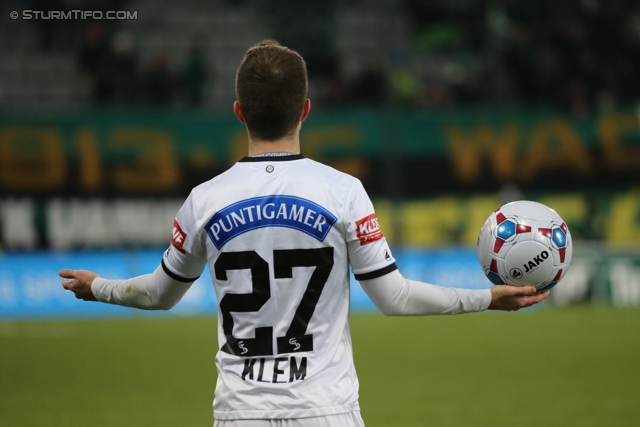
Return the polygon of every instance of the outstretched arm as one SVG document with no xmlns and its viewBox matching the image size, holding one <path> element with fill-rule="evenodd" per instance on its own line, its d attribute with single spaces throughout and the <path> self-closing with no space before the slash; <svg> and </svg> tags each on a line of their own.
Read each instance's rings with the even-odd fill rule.
<svg viewBox="0 0 640 427">
<path fill-rule="evenodd" d="M 125 280 L 105 280 L 95 273 L 87 270 L 60 270 L 59 275 L 64 278 L 62 284 L 64 288 L 73 292 L 77 298 L 87 301 L 96 301 L 137 308 L 153 310 L 167 310 L 176 305 L 188 290 L 195 279 L 180 280 L 170 277 L 160 265 L 153 273 Z"/>
<path fill-rule="evenodd" d="M 373 279 L 360 281 L 363 288 L 377 307 L 383 314 L 391 316 L 414 315 L 457 314 L 482 311 L 488 309 L 511 311 L 530 306 L 545 299 L 550 292 L 539 292 L 533 287 L 519 287 L 503 285 L 498 285 L 486 290 L 473 290 L 453 288 L 447 288 L 416 281 L 405 279 L 397 269 L 389 274 Z"/>
</svg>

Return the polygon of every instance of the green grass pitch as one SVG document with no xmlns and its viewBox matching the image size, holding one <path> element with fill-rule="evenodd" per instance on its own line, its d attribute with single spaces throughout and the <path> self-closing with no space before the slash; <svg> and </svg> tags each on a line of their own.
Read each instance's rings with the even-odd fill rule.
<svg viewBox="0 0 640 427">
<path fill-rule="evenodd" d="M 351 320 L 356 366 L 360 377 L 362 414 L 368 427 L 455 426 L 536 426 L 640 426 L 640 311 L 582 307 L 566 309 L 544 309 L 518 313 L 486 313 L 451 317 L 389 318 L 374 314 L 353 314 Z M 211 404 L 215 382 L 216 323 L 214 318 L 142 318 L 110 320 L 0 321 L 0 427 L 47 426 L 192 427 L 212 425 Z"/>
</svg>

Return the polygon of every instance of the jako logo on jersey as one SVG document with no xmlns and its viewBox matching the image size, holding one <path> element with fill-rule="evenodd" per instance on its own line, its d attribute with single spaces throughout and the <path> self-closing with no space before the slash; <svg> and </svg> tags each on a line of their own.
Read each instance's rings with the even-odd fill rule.
<svg viewBox="0 0 640 427">
<path fill-rule="evenodd" d="M 178 250 L 182 253 L 185 253 L 183 246 L 187 236 L 187 234 L 182 231 L 178 222 L 174 218 L 174 224 L 172 232 L 171 244 Z"/>
<path fill-rule="evenodd" d="M 242 354 L 244 354 L 248 352 L 248 350 L 245 346 L 244 342 L 242 341 L 238 341 L 238 347 L 242 350 L 241 353 Z"/>
<path fill-rule="evenodd" d="M 376 214 L 374 213 L 356 221 L 356 225 L 357 237 L 359 238 L 361 246 L 371 243 L 383 238 L 378 221 Z"/>
<path fill-rule="evenodd" d="M 320 241 L 324 241 L 333 224 L 337 221 L 337 217 L 321 206 L 309 200 L 297 197 L 281 195 L 272 195 L 243 200 L 228 206 L 216 213 L 206 224 L 206 230 L 215 247 L 219 249 L 232 239 L 241 234 L 259 228 L 276 226 L 297 229 L 315 238 Z"/>
</svg>

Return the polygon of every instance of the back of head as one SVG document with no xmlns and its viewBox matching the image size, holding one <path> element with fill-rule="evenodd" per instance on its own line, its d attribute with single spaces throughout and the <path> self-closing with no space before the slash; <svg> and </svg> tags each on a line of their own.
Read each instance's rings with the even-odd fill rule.
<svg viewBox="0 0 640 427">
<path fill-rule="evenodd" d="M 302 57 L 296 52 L 280 45 L 272 40 L 266 40 L 251 47 L 247 51 L 239 67 L 236 77 L 236 96 L 241 107 L 248 130 L 252 137 L 264 141 L 273 141 L 292 135 L 296 129 L 301 117 L 303 105 L 307 97 L 308 86 L 306 65 Z"/>
</svg>

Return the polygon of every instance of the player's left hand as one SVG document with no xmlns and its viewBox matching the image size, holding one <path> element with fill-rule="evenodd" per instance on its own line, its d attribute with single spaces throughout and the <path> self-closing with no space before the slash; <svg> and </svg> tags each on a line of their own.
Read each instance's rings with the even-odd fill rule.
<svg viewBox="0 0 640 427">
<path fill-rule="evenodd" d="M 88 301 L 97 301 L 91 290 L 91 284 L 96 277 L 100 277 L 99 275 L 93 272 L 85 270 L 62 270 L 58 273 L 63 279 L 62 284 L 63 288 L 71 291 L 74 293 L 76 298 Z M 67 280 L 72 279 L 74 280 Z"/>
<path fill-rule="evenodd" d="M 538 291 L 534 286 L 525 286 L 521 287 L 508 285 L 494 285 L 491 289 L 492 300 L 489 309 L 495 310 L 514 311 L 531 306 L 545 299 L 550 294 L 549 290 L 543 291 Z"/>
</svg>

